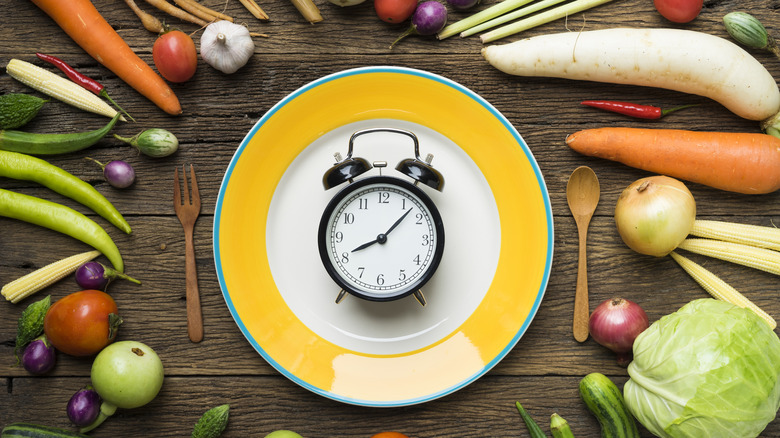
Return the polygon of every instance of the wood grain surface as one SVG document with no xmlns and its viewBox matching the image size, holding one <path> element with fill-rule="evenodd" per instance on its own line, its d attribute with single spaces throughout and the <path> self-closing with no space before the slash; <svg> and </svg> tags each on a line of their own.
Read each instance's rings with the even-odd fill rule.
<svg viewBox="0 0 780 438">
<path fill-rule="evenodd" d="M 390 51 L 388 46 L 406 26 L 385 24 L 376 17 L 371 0 L 347 9 L 316 0 L 325 20 L 313 25 L 306 22 L 288 0 L 258 0 L 272 20 L 260 23 L 236 0 L 201 0 L 206 6 L 225 11 L 252 30 L 269 36 L 255 38 L 256 50 L 248 64 L 233 75 L 222 74 L 199 60 L 196 76 L 185 84 L 173 84 L 184 111 L 176 117 L 165 114 L 81 50 L 49 18 L 28 1 L 1 0 L 8 8 L 0 20 L 0 67 L 14 57 L 36 63 L 35 51 L 58 56 L 100 82 L 139 123 L 116 126 L 114 133 L 133 136 L 142 127 L 166 128 L 177 135 L 182 146 L 175 155 L 153 160 L 110 137 L 84 152 L 52 157 L 49 161 L 85 179 L 117 205 L 134 228 L 131 236 L 105 226 L 123 253 L 128 273 L 143 282 L 141 286 L 119 281 L 109 287 L 125 319 L 118 338 L 138 340 L 153 346 L 164 360 L 166 377 L 161 394 L 146 407 L 121 411 L 90 434 L 96 437 L 185 437 L 205 409 L 228 402 L 232 410 L 224 437 L 261 437 L 276 429 L 291 429 L 306 437 L 367 437 L 384 430 L 396 430 L 414 437 L 528 437 L 513 404 L 519 400 L 549 433 L 549 417 L 554 411 L 567 419 L 577 437 L 600 437 L 599 426 L 579 399 L 577 382 L 589 372 L 603 372 L 621 386 L 629 377 L 610 352 L 590 339 L 578 344 L 571 333 L 577 265 L 577 229 L 566 202 L 566 186 L 570 173 L 581 164 L 591 166 L 599 177 L 601 198 L 588 232 L 588 281 L 591 306 L 617 295 L 639 302 L 653 321 L 706 294 L 671 258 L 653 258 L 634 253 L 619 239 L 612 216 L 618 195 L 629 184 L 647 173 L 612 162 L 577 155 L 563 143 L 567 135 L 579 129 L 607 126 L 643 126 L 735 132 L 758 132 L 758 123 L 739 118 L 707 98 L 665 90 L 555 79 L 511 77 L 492 68 L 482 59 L 479 39 L 409 37 Z M 310 81 L 348 68 L 379 65 L 411 67 L 442 75 L 478 93 L 509 119 L 530 146 L 548 187 L 554 218 L 554 254 L 551 276 L 540 309 L 525 335 L 509 354 L 482 378 L 453 394 L 419 405 L 396 408 L 355 407 L 313 394 L 282 376 L 253 349 L 232 319 L 217 281 L 212 244 L 213 219 L 217 194 L 228 163 L 247 132 L 279 100 Z M 70 428 L 64 409 L 71 394 L 89 382 L 90 359 L 61 356 L 51 374 L 35 378 L 16 365 L 13 352 L 17 321 L 27 301 L 0 306 L 0 426 L 21 420 Z M 750 11 L 771 31 L 780 31 L 779 0 L 706 0 L 699 18 L 685 26 L 665 21 L 656 11 L 651 0 L 619 0 L 522 33 L 498 43 L 546 33 L 623 26 L 684 28 L 728 37 L 720 19 L 734 10 Z M 205 335 L 201 343 L 189 342 L 186 322 L 184 234 L 172 206 L 172 170 L 185 164 L 195 165 L 203 204 L 194 239 Z M 73 239 L 23 222 L 0 218 L 0 285 L 56 260 L 89 248 Z M 748 197 L 689 183 L 697 203 L 698 217 L 770 226 L 780 223 L 780 193 Z M 691 255 L 775 317 L 780 316 L 777 277 L 729 263 Z M 122 0 L 94 0 L 97 8 L 143 60 L 152 64 L 151 48 L 157 36 L 145 30 Z M 73 132 L 102 126 L 106 120 L 52 100 L 24 130 L 36 132 Z M 658 121 L 639 121 L 579 105 L 585 99 L 623 100 L 669 107 L 692 103 L 701 104 Z M 135 166 L 138 181 L 128 190 L 115 190 L 104 182 L 99 167 L 84 156 L 100 160 L 125 159 Z M 85 212 L 78 204 L 33 183 L 0 178 L 0 187 L 47 198 Z M 199 27 L 166 16 L 142 1 L 139 6 L 199 40 Z M 56 299 L 78 290 L 72 275 L 38 294 Z M 780 61 L 767 52 L 750 51 L 776 78 L 780 77 Z M 0 76 L 0 93 L 33 92 L 3 72 Z M 764 430 L 763 437 L 780 437 L 780 422 L 775 421 Z M 471 12 L 452 12 L 450 22 Z M 482 9 L 497 0 L 483 0 Z M 642 437 L 652 436 L 641 427 Z"/>
</svg>

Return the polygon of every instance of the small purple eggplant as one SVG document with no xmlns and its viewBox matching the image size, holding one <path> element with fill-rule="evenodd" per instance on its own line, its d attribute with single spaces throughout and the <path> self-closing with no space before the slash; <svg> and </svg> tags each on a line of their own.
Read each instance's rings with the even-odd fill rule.
<svg viewBox="0 0 780 438">
<path fill-rule="evenodd" d="M 133 184 L 135 180 L 135 172 L 132 166 L 127 162 L 120 160 L 114 160 L 104 164 L 92 158 L 86 157 L 86 158 L 100 165 L 107 182 L 114 187 L 119 188 L 126 188 Z"/>
<path fill-rule="evenodd" d="M 447 8 L 443 4 L 436 0 L 428 0 L 420 3 L 415 10 L 411 18 L 411 26 L 389 46 L 391 49 L 400 41 L 407 36 L 414 34 L 426 36 L 433 35 L 442 30 L 446 24 L 448 16 Z"/>
<path fill-rule="evenodd" d="M 29 343 L 25 348 L 21 358 L 22 366 L 30 373 L 36 375 L 42 375 L 52 370 L 56 362 L 56 350 L 49 342 L 45 335 L 41 335 Z"/>
<path fill-rule="evenodd" d="M 90 261 L 78 267 L 75 273 L 76 282 L 84 289 L 94 289 L 104 291 L 111 280 L 118 278 L 124 279 L 140 285 L 140 281 L 126 275 L 95 261 Z"/>
<path fill-rule="evenodd" d="M 73 424 L 79 427 L 84 427 L 93 423 L 97 418 L 99 414 L 102 401 L 98 393 L 91 386 L 87 386 L 74 394 L 69 401 L 66 409 L 68 417 Z"/>
</svg>

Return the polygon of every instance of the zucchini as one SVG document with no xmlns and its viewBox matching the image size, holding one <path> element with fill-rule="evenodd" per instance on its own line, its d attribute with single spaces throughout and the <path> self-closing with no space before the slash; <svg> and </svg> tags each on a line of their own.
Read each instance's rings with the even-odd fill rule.
<svg viewBox="0 0 780 438">
<path fill-rule="evenodd" d="M 89 438 L 89 436 L 70 430 L 30 423 L 18 422 L 7 425 L 0 433 L 0 438 L 85 438 Z"/>
<path fill-rule="evenodd" d="M 599 373 L 590 373 L 580 381 L 579 387 L 580 395 L 586 406 L 599 422 L 601 426 L 601 438 L 639 438 L 639 434 L 635 419 L 625 406 L 622 394 L 615 384 L 607 377 Z"/>
</svg>

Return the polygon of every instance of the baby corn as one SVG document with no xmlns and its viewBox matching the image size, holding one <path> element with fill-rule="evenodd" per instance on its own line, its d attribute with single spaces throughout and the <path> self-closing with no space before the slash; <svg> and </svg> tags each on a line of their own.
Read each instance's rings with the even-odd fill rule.
<svg viewBox="0 0 780 438">
<path fill-rule="evenodd" d="M 725 301 L 740 307 L 749 309 L 766 321 L 769 326 L 774 330 L 777 325 L 775 320 L 738 291 L 711 272 L 687 258 L 680 255 L 673 251 L 670 254 L 675 261 L 703 288 L 711 295 L 715 298 L 720 300 Z"/>
<path fill-rule="evenodd" d="M 698 237 L 709 238 L 738 243 L 758 247 L 771 249 L 780 251 L 780 229 L 774 227 L 770 227 L 708 220 L 700 220 L 696 219 L 691 234 Z"/>
<path fill-rule="evenodd" d="M 0 290 L 0 294 L 12 303 L 16 303 L 29 296 L 39 291 L 72 273 L 81 265 L 97 257 L 101 252 L 94 250 L 71 256 L 66 258 L 52 263 L 15 280 L 7 284 Z"/>
<path fill-rule="evenodd" d="M 61 101 L 83 110 L 112 118 L 117 114 L 116 110 L 99 97 L 75 83 L 56 74 L 30 63 L 17 59 L 11 59 L 6 67 L 7 74 L 25 85 Z M 123 115 L 119 120 L 126 121 Z"/>
<path fill-rule="evenodd" d="M 738 264 L 771 273 L 776 275 L 780 275 L 780 252 L 775 251 L 768 249 L 736 243 L 717 240 L 698 238 L 687 238 L 677 247 L 680 249 Z"/>
</svg>

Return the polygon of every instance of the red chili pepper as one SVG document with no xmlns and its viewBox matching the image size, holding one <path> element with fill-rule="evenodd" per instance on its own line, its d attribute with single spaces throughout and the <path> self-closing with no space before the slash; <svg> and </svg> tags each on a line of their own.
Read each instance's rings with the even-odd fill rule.
<svg viewBox="0 0 780 438">
<path fill-rule="evenodd" d="M 35 53 L 37 57 L 42 60 L 50 63 L 55 66 L 60 70 L 72 81 L 95 94 L 108 100 L 131 120 L 135 120 L 115 102 L 111 98 L 106 91 L 104 86 L 97 81 L 79 72 L 64 61 L 54 56 L 39 53 Z"/>
<path fill-rule="evenodd" d="M 581 102 L 584 105 L 613 112 L 638 118 L 649 119 L 658 119 L 672 112 L 685 108 L 698 105 L 696 104 L 685 105 L 665 110 L 655 106 L 637 104 L 626 102 L 597 100 L 589 100 Z"/>
</svg>

